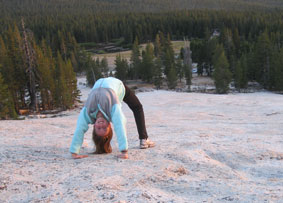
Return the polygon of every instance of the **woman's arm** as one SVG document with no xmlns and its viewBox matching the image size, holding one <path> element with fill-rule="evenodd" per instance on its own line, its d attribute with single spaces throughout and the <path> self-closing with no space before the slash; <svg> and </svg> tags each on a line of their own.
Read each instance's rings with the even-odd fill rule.
<svg viewBox="0 0 283 203">
<path fill-rule="evenodd" d="M 111 120 L 114 127 L 115 134 L 116 134 L 119 147 L 119 151 L 126 151 L 128 150 L 128 146 L 126 128 L 126 119 L 123 113 L 121 108 L 121 104 L 120 103 L 118 104 L 113 105 L 111 113 Z"/>
<path fill-rule="evenodd" d="M 74 134 L 70 148 L 70 152 L 73 154 L 77 154 L 78 155 L 83 142 L 85 132 L 89 129 L 88 124 L 92 123 L 92 122 L 89 116 L 88 116 L 86 107 L 83 107 L 83 108 L 80 113 L 77 123 L 76 129 Z"/>
</svg>

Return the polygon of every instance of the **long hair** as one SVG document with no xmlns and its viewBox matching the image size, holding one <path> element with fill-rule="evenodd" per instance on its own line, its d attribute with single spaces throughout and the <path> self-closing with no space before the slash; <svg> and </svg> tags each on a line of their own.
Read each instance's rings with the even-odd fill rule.
<svg viewBox="0 0 283 203">
<path fill-rule="evenodd" d="M 112 148 L 110 143 L 113 135 L 113 132 L 111 127 L 110 125 L 110 129 L 108 134 L 104 136 L 98 136 L 95 131 L 95 128 L 93 128 L 92 137 L 94 143 L 96 148 L 96 151 L 93 153 L 96 154 L 110 153 L 112 152 Z"/>
</svg>

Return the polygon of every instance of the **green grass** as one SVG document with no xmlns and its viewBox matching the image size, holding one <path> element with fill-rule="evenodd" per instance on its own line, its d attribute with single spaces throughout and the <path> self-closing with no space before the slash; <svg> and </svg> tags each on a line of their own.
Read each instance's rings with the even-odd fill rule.
<svg viewBox="0 0 283 203">
<path fill-rule="evenodd" d="M 124 40 L 124 38 L 120 38 L 118 39 L 113 39 L 111 42 L 115 44 L 115 46 L 121 46 L 123 44 Z"/>
<path fill-rule="evenodd" d="M 87 42 L 85 43 L 79 43 L 79 46 L 84 48 L 85 49 L 91 49 L 97 46 L 98 45 L 94 42 Z"/>
<path fill-rule="evenodd" d="M 109 53 L 95 54 L 94 57 L 98 57 L 96 56 L 103 57 L 116 57 L 116 55 L 120 54 L 121 56 L 122 57 L 127 59 L 130 58 L 131 54 L 131 50 L 127 50 L 129 51 L 117 52 L 113 53 Z M 184 47 L 184 41 L 172 41 L 172 45 L 175 53 L 178 54 L 179 54 L 181 48 Z M 146 45 L 147 44 L 141 44 L 140 46 L 140 50 L 141 52 L 145 49 Z"/>
<path fill-rule="evenodd" d="M 115 60 L 117 55 L 120 54 L 122 58 L 124 58 L 128 60 L 128 62 L 129 62 L 131 55 L 131 50 L 126 51 L 111 53 L 107 53 L 97 54 L 93 54 L 93 58 L 99 58 L 101 59 L 105 57 L 107 60 L 109 65 L 113 67 L 114 67 Z M 172 41 L 172 45 L 175 53 L 178 54 L 180 53 L 180 50 L 183 46 L 184 48 L 184 41 Z M 140 51 L 144 50 L 146 46 L 146 44 L 141 44 L 140 47 Z"/>
<path fill-rule="evenodd" d="M 172 45 L 173 45 L 174 52 L 179 54 L 180 52 L 180 50 L 183 46 L 184 48 L 185 42 L 183 41 L 172 41 Z"/>
</svg>

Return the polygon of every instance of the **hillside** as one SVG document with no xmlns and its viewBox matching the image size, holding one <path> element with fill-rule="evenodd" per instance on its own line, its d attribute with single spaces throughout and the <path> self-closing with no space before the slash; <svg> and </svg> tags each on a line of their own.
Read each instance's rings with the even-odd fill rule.
<svg viewBox="0 0 283 203">
<path fill-rule="evenodd" d="M 156 147 L 145 150 L 138 149 L 138 141 L 137 132 L 133 115 L 127 105 L 123 104 L 123 110 L 127 119 L 127 126 L 129 149 L 129 160 L 117 160 L 118 151 L 116 137 L 112 141 L 113 153 L 106 155 L 92 155 L 87 158 L 79 160 L 72 159 L 68 151 L 80 109 L 65 112 L 61 117 L 40 119 L 28 119 L 21 121 L 0 121 L 0 166 L 1 170 L 0 181 L 0 201 L 4 203 L 13 202 L 107 202 L 124 203 L 139 202 L 144 203 L 173 202 L 280 202 L 283 198 L 283 191 L 282 187 L 283 173 L 282 163 L 283 159 L 282 143 L 283 121 L 283 104 L 281 95 L 265 92 L 223 95 L 190 93 L 180 93 L 165 91 L 155 91 L 137 94 L 145 110 L 147 128 L 150 138 L 156 142 Z M 85 154 L 93 151 L 93 145 L 91 139 L 92 125 L 85 136 L 83 147 L 81 153 Z M 79 84 L 82 94 L 81 98 L 84 102 L 90 89 Z"/>
</svg>

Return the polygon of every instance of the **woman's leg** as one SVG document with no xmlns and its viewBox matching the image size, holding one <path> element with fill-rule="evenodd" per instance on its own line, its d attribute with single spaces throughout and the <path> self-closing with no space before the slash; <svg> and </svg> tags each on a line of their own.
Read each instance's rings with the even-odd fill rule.
<svg viewBox="0 0 283 203">
<path fill-rule="evenodd" d="M 126 91 L 125 96 L 123 100 L 129 107 L 133 112 L 134 113 L 135 121 L 137 126 L 139 137 L 139 139 L 147 139 L 148 137 L 145 124 L 145 121 L 143 107 L 139 100 L 131 89 L 124 84 Z"/>
</svg>

